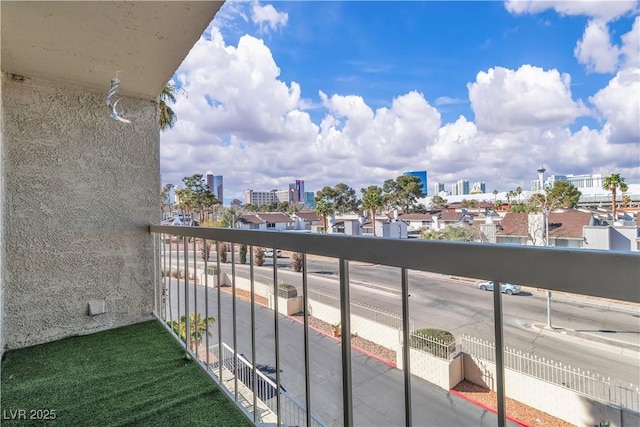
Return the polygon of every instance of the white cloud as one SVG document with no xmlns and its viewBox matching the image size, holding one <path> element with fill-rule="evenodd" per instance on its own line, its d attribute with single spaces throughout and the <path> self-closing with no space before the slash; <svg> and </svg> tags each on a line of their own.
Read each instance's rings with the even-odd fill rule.
<svg viewBox="0 0 640 427">
<path fill-rule="evenodd" d="M 504 3 L 506 8 L 510 13 L 517 14 L 535 14 L 546 10 L 551 9 L 562 15 L 578 15 L 598 18 L 608 22 L 626 13 L 637 9 L 637 1 L 633 0 L 624 1 L 620 0 L 613 1 L 609 0 L 588 0 L 578 1 L 556 0 L 552 1 L 540 0 L 508 0 Z"/>
<path fill-rule="evenodd" d="M 507 190 L 521 186 L 527 189 L 539 164 L 544 163 L 550 173 L 622 173 L 630 182 L 638 178 L 638 128 L 633 126 L 633 114 L 638 118 L 639 71 L 617 73 L 608 86 L 589 99 L 604 118 L 602 129 L 585 128 L 573 133 L 566 127 L 579 116 L 590 113 L 580 102 L 572 99 L 569 75 L 526 65 L 514 70 L 497 67 L 478 73 L 476 81 L 468 84 L 469 98 L 476 122 L 461 116 L 454 122 L 443 124 L 437 106 L 469 101 L 442 97 L 432 103 L 419 92 L 412 91 L 382 102 L 388 108 L 373 108 L 362 96 L 319 93 L 318 99 L 301 99 L 302 88 L 295 82 L 284 82 L 270 50 L 263 41 L 247 35 L 240 38 L 236 46 L 226 45 L 218 27 L 211 25 L 210 39 L 201 38 L 175 75 L 188 96 L 179 96 L 174 108 L 179 118 L 175 128 L 162 134 L 161 161 L 163 182 L 179 184 L 182 177 L 207 171 L 224 175 L 226 199 L 244 199 L 244 189 L 251 188 L 261 191 L 284 188 L 295 179 L 305 179 L 308 191 L 343 182 L 358 190 L 369 185 L 379 185 L 407 170 L 428 170 L 430 182 L 437 180 L 451 183 L 461 179 L 487 182 L 489 189 Z M 321 110 L 325 115 L 316 124 L 305 110 L 311 107 Z M 633 49 L 633 38 L 627 34 L 623 39 L 622 54 Z"/>
<path fill-rule="evenodd" d="M 278 12 L 273 5 L 262 5 L 258 2 L 255 2 L 252 6 L 251 17 L 252 21 L 259 26 L 261 33 L 267 33 L 270 31 L 276 31 L 280 27 L 286 26 L 288 19 L 288 14 L 284 12 Z"/>
<path fill-rule="evenodd" d="M 478 128 L 483 131 L 494 132 L 516 132 L 531 127 L 547 128 L 568 125 L 578 117 L 589 112 L 580 101 L 572 101 L 570 87 L 570 75 L 561 74 L 556 70 L 547 70 L 529 65 L 523 65 L 517 70 L 496 67 L 477 74 L 476 81 L 467 85 L 472 108 L 474 112 Z"/>
<path fill-rule="evenodd" d="M 610 141 L 613 143 L 630 143 L 640 144 L 640 68 L 622 70 L 611 80 L 607 86 L 590 98 L 590 100 L 598 109 L 606 120 L 610 131 Z"/>
<path fill-rule="evenodd" d="M 435 101 L 435 105 L 439 106 L 442 105 L 449 105 L 460 104 L 468 102 L 466 99 L 455 98 L 444 96 L 440 97 L 438 97 Z"/>
<path fill-rule="evenodd" d="M 621 52 L 624 58 L 624 66 L 631 68 L 640 68 L 640 16 L 635 18 L 631 31 L 621 37 L 622 43 Z"/>
<path fill-rule="evenodd" d="M 618 47 L 612 45 L 609 34 L 609 30 L 605 22 L 597 20 L 591 20 L 588 24 L 581 40 L 577 42 L 576 48 L 574 50 L 574 54 L 579 62 L 587 66 L 587 70 L 602 73 L 609 73 L 613 72 L 617 69 L 618 57 L 620 52 Z"/>
</svg>

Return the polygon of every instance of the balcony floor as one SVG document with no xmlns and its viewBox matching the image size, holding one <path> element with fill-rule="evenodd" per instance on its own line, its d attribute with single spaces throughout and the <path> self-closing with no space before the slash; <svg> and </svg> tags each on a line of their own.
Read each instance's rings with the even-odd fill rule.
<svg viewBox="0 0 640 427">
<path fill-rule="evenodd" d="M 156 320 L 84 336 L 71 338 L 22 349 L 5 352 L 1 367 L 2 399 L 2 424 L 10 425 L 12 420 L 21 425 L 40 424 L 42 419 L 55 413 L 54 425 L 147 426 L 204 425 L 227 426 L 250 426 L 251 424 L 217 386 L 194 362 L 185 360 L 183 349 Z"/>
</svg>

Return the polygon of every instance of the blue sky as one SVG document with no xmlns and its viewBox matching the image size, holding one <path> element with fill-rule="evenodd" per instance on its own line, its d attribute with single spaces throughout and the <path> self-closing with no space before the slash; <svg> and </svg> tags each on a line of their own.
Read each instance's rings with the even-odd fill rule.
<svg viewBox="0 0 640 427">
<path fill-rule="evenodd" d="M 224 175 L 226 204 L 235 197 L 243 201 L 245 188 L 263 191 L 284 188 L 295 179 L 304 179 L 308 192 L 343 182 L 357 190 L 368 185 L 378 185 L 409 170 L 428 170 L 430 194 L 435 181 L 445 181 L 448 189 L 457 179 L 486 182 L 488 191 L 529 187 L 541 163 L 547 168 L 547 174 L 620 173 L 631 183 L 640 182 L 640 147 L 640 23 L 638 2 L 495 1 L 327 2 L 299 1 L 277 2 L 227 1 L 172 79 L 181 89 L 175 108 L 179 123 L 161 136 L 161 166 L 163 183 L 179 184 L 182 177 L 195 173 Z"/>
</svg>

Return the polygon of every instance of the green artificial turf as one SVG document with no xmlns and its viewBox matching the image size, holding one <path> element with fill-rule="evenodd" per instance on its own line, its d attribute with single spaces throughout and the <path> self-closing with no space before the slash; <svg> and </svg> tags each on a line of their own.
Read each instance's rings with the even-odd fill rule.
<svg viewBox="0 0 640 427">
<path fill-rule="evenodd" d="M 1 367 L 1 400 L 0 425 L 100 426 L 250 426 L 251 424 L 208 376 L 192 361 L 186 360 L 184 350 L 156 320 L 79 337 L 74 337 L 5 353 Z M 55 419 L 48 421 L 36 420 L 52 416 L 51 410 L 55 411 Z M 25 410 L 26 422 L 20 410 Z"/>
</svg>

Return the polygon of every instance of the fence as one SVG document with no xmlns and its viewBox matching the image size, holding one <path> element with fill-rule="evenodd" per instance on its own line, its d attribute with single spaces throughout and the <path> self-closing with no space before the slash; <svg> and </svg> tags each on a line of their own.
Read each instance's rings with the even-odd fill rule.
<svg viewBox="0 0 640 427">
<path fill-rule="evenodd" d="M 246 387 L 257 394 L 257 398 L 269 408 L 274 415 L 277 411 L 277 401 L 276 397 L 278 388 L 273 380 L 267 376 L 258 369 L 256 371 L 256 382 L 255 387 L 252 387 L 253 377 L 253 365 L 241 355 L 237 355 L 237 369 L 234 369 L 234 354 L 233 349 L 223 343 L 221 363 L 223 367 L 238 378 Z M 280 390 L 281 402 L 281 424 L 291 426 L 306 426 L 306 409 L 281 388 Z M 326 427 L 321 421 L 312 415 L 312 427 Z M 217 368 L 217 362 L 210 367 Z"/>
<path fill-rule="evenodd" d="M 504 347 L 504 359 L 505 367 L 524 374 L 568 389 L 582 395 L 622 407 L 640 413 L 640 389 L 632 384 L 614 383 L 608 378 L 592 372 L 569 366 L 520 351 Z M 495 362 L 495 343 L 468 336 L 463 335 L 458 338 L 459 350 L 476 357 L 491 362 Z"/>
<path fill-rule="evenodd" d="M 410 337 L 410 343 L 411 347 L 445 360 L 452 360 L 456 353 L 456 344 L 455 340 L 449 342 L 439 339 L 411 332 Z"/>
<path fill-rule="evenodd" d="M 374 307 L 361 302 L 351 300 L 351 315 L 358 315 L 369 319 L 381 324 L 397 329 L 402 329 L 402 315 L 384 310 L 380 308 Z M 340 307 L 340 297 L 327 291 L 323 291 L 316 289 L 308 288 L 309 298 L 326 304 L 336 308 Z M 414 322 L 411 318 L 409 321 L 410 328 L 410 332 L 414 332 Z"/>
</svg>

